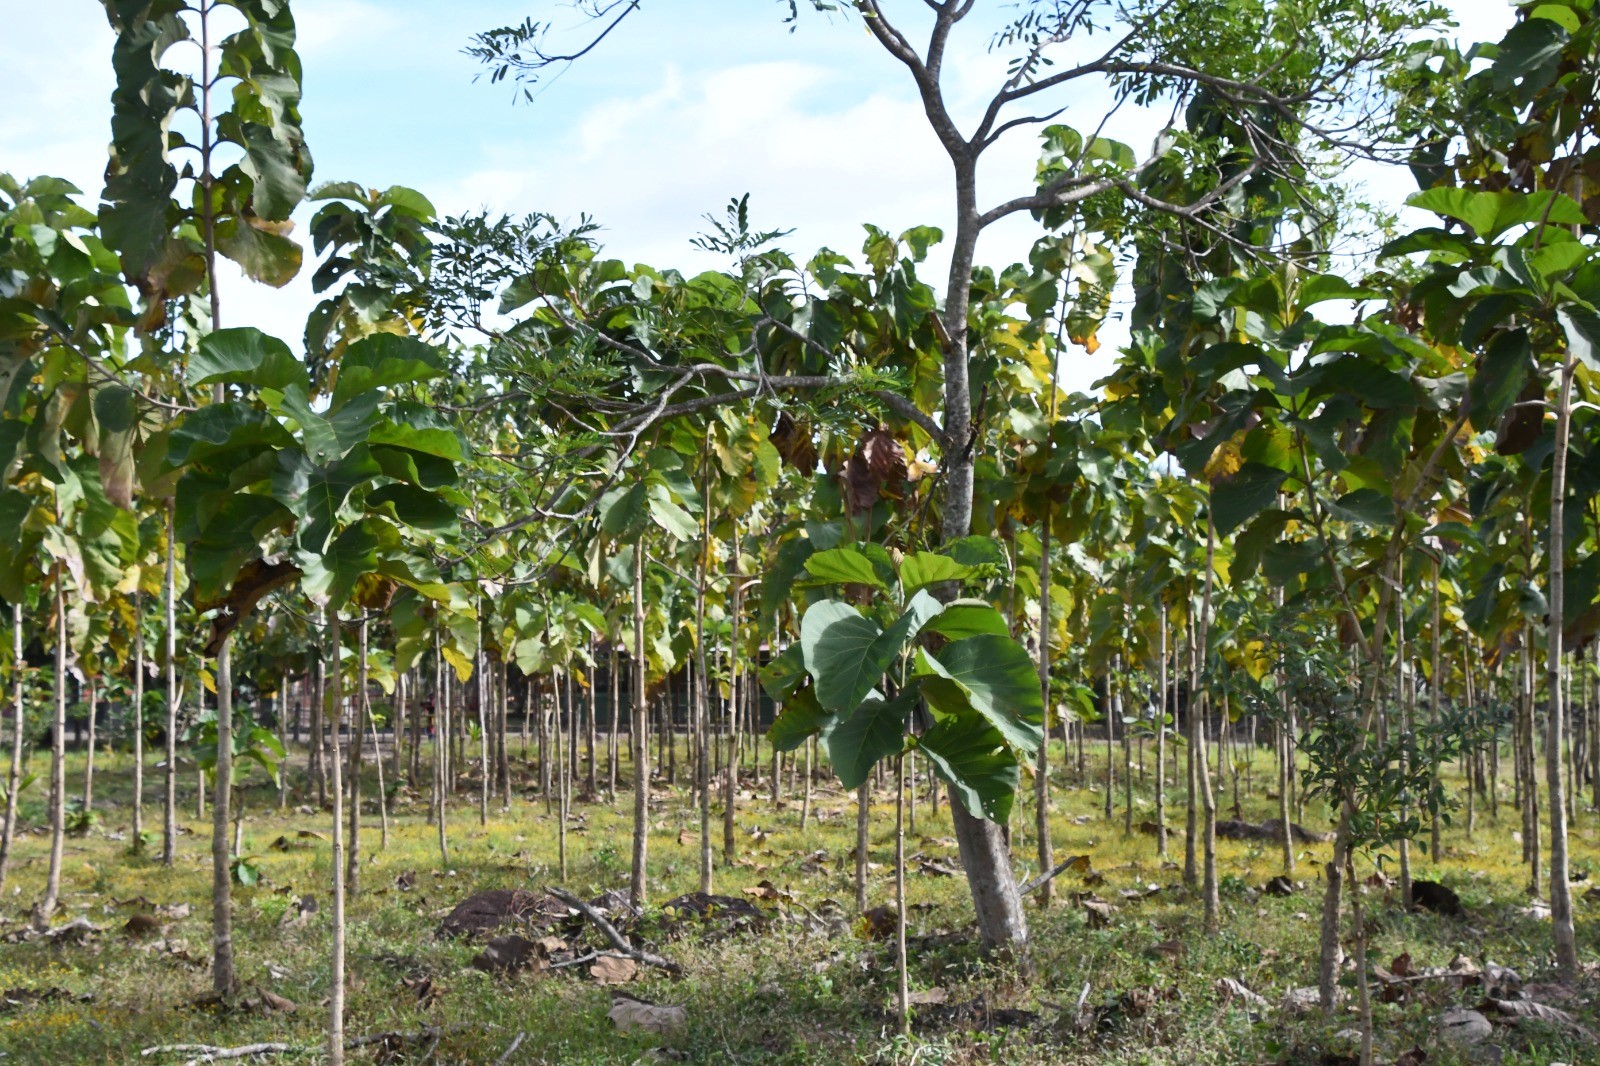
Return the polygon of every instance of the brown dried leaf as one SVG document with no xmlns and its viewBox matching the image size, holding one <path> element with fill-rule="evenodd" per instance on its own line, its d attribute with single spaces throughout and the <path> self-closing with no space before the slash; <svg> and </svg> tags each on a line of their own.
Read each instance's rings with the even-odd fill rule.
<svg viewBox="0 0 1600 1066">
<path fill-rule="evenodd" d="M 638 964 L 633 959 L 610 956 L 600 956 L 589 968 L 589 975 L 600 985 L 619 985 L 628 983 L 634 979 L 638 971 Z"/>
<path fill-rule="evenodd" d="M 629 1033 L 637 1030 L 662 1035 L 670 1035 L 683 1028 L 687 1021 L 687 1011 L 683 1006 L 655 1004 L 619 993 L 613 992 L 613 1004 L 607 1014 L 620 1033 Z"/>
</svg>

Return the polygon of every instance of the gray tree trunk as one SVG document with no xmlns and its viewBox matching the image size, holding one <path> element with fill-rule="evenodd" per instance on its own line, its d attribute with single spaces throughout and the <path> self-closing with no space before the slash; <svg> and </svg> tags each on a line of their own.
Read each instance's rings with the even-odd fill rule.
<svg viewBox="0 0 1600 1066">
<path fill-rule="evenodd" d="M 224 637 L 216 657 L 217 744 L 212 811 L 213 990 L 220 998 L 231 998 L 236 986 L 231 915 L 232 856 L 229 841 L 229 820 L 232 782 L 232 694 L 231 637 Z"/>
<path fill-rule="evenodd" d="M 647 685 L 644 584 L 645 545 L 642 538 L 634 546 L 632 583 L 633 659 L 633 704 L 630 731 L 634 778 L 632 860 L 630 886 L 630 903 L 636 910 L 646 904 L 650 778 L 649 749 L 647 732 L 648 720 L 646 701 Z"/>
<path fill-rule="evenodd" d="M 13 634 L 12 701 L 13 735 L 7 778 L 6 801 L 3 820 L 0 824 L 0 890 L 4 887 L 15 833 L 18 796 L 22 773 L 25 736 L 23 641 L 23 618 L 21 604 L 13 604 L 11 609 Z"/>
<path fill-rule="evenodd" d="M 1562 673 L 1564 630 L 1565 548 L 1564 527 L 1567 466 L 1572 404 L 1571 397 L 1576 360 L 1569 355 L 1564 361 L 1558 397 L 1555 449 L 1552 458 L 1552 489 L 1549 531 L 1550 570 L 1547 651 L 1548 718 L 1545 738 L 1546 776 L 1550 830 L 1550 902 L 1557 969 L 1563 981 L 1574 982 L 1579 974 L 1569 879 L 1567 807 L 1563 793 L 1562 758 L 1566 711 Z"/>
</svg>

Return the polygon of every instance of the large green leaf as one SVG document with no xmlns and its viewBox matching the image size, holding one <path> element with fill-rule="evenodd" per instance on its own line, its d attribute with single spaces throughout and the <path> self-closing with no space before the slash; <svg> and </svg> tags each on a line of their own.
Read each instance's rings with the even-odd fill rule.
<svg viewBox="0 0 1600 1066">
<path fill-rule="evenodd" d="M 381 469 L 365 447 L 358 447 L 345 456 L 330 463 L 318 464 L 296 448 L 279 453 L 278 468 L 271 477 L 272 495 L 293 513 L 300 522 L 297 539 L 301 548 L 312 553 L 321 553 L 337 531 L 346 502 L 354 490 L 380 475 Z"/>
<path fill-rule="evenodd" d="M 1395 502 L 1388 496 L 1374 488 L 1363 488 L 1326 502 L 1325 506 L 1330 514 L 1339 520 L 1372 526 L 1391 527 L 1395 524 Z"/>
<path fill-rule="evenodd" d="M 933 584 L 963 579 L 971 575 L 974 569 L 946 555 L 931 552 L 919 551 L 907 555 L 900 564 L 899 575 L 903 594 L 908 595 Z"/>
<path fill-rule="evenodd" d="M 187 378 L 189 385 L 237 384 L 259 389 L 284 390 L 297 387 L 303 392 L 310 386 L 305 368 L 284 342 L 253 327 L 237 327 L 215 331 L 202 338 L 188 366 Z"/>
<path fill-rule="evenodd" d="M 841 718 L 826 735 L 825 742 L 830 762 L 845 789 L 855 789 L 863 783 L 879 760 L 903 750 L 906 720 L 917 705 L 919 697 L 917 685 L 907 687 L 892 701 L 875 694 L 870 695 L 849 714 Z"/>
<path fill-rule="evenodd" d="M 805 568 L 819 584 L 860 584 L 887 590 L 886 584 L 869 558 L 861 552 L 849 547 L 841 547 L 813 553 L 804 563 Z"/>
<path fill-rule="evenodd" d="M 368 442 L 374 446 L 386 445 L 439 457 L 454 462 L 461 462 L 466 456 L 463 437 L 437 411 L 413 402 L 401 400 L 389 404 L 385 410 L 386 417 L 373 426 L 368 436 Z"/>
<path fill-rule="evenodd" d="M 368 493 L 367 502 L 371 508 L 389 507 L 397 520 L 410 527 L 449 537 L 459 531 L 459 510 L 438 493 L 401 483 L 385 485 Z"/>
<path fill-rule="evenodd" d="M 1044 706 L 1035 665 L 1025 649 L 1008 636 L 982 634 L 953 642 L 933 656 L 923 656 L 923 661 L 935 676 L 924 678 L 924 694 L 929 704 L 941 717 L 960 716 L 969 706 L 993 724 L 1008 742 L 1025 751 L 1035 751 L 1041 740 Z"/>
<path fill-rule="evenodd" d="M 816 682 L 819 704 L 836 713 L 849 713 L 876 686 L 893 658 L 893 652 L 880 658 L 872 656 L 874 645 L 882 635 L 880 626 L 847 603 L 835 600 L 822 600 L 812 605 L 801 619 L 801 642 L 806 668 Z"/>
<path fill-rule="evenodd" d="M 216 227 L 216 250 L 238 265 L 246 276 L 255 281 L 277 288 L 285 287 L 298 273 L 303 263 L 303 249 L 287 235 L 288 224 L 248 217 L 220 219 Z"/>
<path fill-rule="evenodd" d="M 833 716 L 822 710 L 816 699 L 814 690 L 808 686 L 785 697 L 781 709 L 768 730 L 768 739 L 777 751 L 792 751 L 804 744 L 809 737 L 825 732 L 832 723 Z"/>
<path fill-rule="evenodd" d="M 803 572 L 806 561 L 815 549 L 807 538 L 797 537 L 780 542 L 773 565 L 763 577 L 761 595 L 761 616 L 770 623 L 784 604 L 788 602 L 796 577 Z"/>
<path fill-rule="evenodd" d="M 341 457 L 359 444 L 366 444 L 371 431 L 378 422 L 377 397 L 370 393 L 358 395 L 325 416 L 314 410 L 305 391 L 297 384 L 284 391 L 276 403 L 277 407 L 300 425 L 307 452 L 316 463 L 327 463 Z"/>
<path fill-rule="evenodd" d="M 930 760 L 936 771 L 951 787 L 952 793 L 973 816 L 1001 823 L 1008 821 L 1020 777 L 1018 762 L 998 729 L 980 716 L 967 714 L 953 716 L 940 721 L 919 738 L 918 749 Z"/>
<path fill-rule="evenodd" d="M 1590 309 L 1569 305 L 1558 310 L 1558 318 L 1566 334 L 1570 353 L 1592 371 L 1600 371 L 1600 316 Z"/>
<path fill-rule="evenodd" d="M 227 492 L 220 495 L 220 502 L 211 507 L 204 501 L 190 502 L 195 480 L 187 475 L 179 483 L 177 497 L 179 530 L 192 524 L 186 520 L 185 508 L 201 507 L 196 519 L 204 519 L 197 533 L 187 538 L 185 556 L 197 596 L 202 602 L 220 599 L 244 564 L 260 556 L 262 539 L 271 530 L 287 522 L 291 517 L 286 508 L 269 496 L 250 493 Z"/>
<path fill-rule="evenodd" d="M 781 701 L 789 697 L 807 678 L 803 649 L 799 643 L 792 643 L 779 655 L 759 671 L 759 678 L 763 689 L 772 700 Z"/>
<path fill-rule="evenodd" d="M 1408 205 L 1466 222 L 1483 240 L 1493 240 L 1510 228 L 1535 222 L 1557 225 L 1580 225 L 1588 222 L 1581 207 L 1569 197 L 1546 190 L 1530 193 L 1508 191 L 1486 192 L 1454 187 L 1437 187 L 1414 194 L 1407 201 Z"/>
<path fill-rule="evenodd" d="M 321 606 L 344 607 L 359 578 L 376 570 L 381 542 L 369 519 L 352 526 L 339 535 L 323 554 L 300 549 L 294 554 L 303 572 L 302 587 L 308 597 Z"/>
<path fill-rule="evenodd" d="M 168 460 L 173 467 L 212 462 L 218 465 L 237 466 L 264 451 L 273 451 L 294 446 L 294 438 L 274 419 L 257 409 L 241 403 L 207 404 L 187 414 L 171 431 L 168 448 Z"/>
<path fill-rule="evenodd" d="M 898 620 L 885 631 L 845 602 L 825 599 L 811 606 L 801 620 L 801 641 L 806 667 L 816 683 L 819 703 L 827 710 L 839 714 L 849 714 L 875 688 L 901 651 L 914 639 L 924 623 L 939 613 L 943 606 L 925 592 L 919 593 Z"/>
<path fill-rule="evenodd" d="M 645 484 L 641 481 L 629 486 L 612 488 L 603 496 L 599 508 L 601 527 L 605 533 L 620 540 L 634 540 L 641 534 L 649 517 L 649 501 Z"/>
<path fill-rule="evenodd" d="M 106 495 L 96 462 L 82 456 L 75 464 L 83 492 L 83 504 L 75 532 L 90 589 L 99 598 L 109 594 L 124 577 L 138 550 L 138 521 L 132 512 L 119 506 Z"/>
<path fill-rule="evenodd" d="M 107 498 L 123 509 L 131 508 L 135 469 L 133 446 L 138 417 L 134 393 L 124 385 L 112 384 L 96 391 L 93 398 L 93 409 L 100 432 L 98 451 L 100 474 Z"/>
<path fill-rule="evenodd" d="M 332 398 L 333 405 L 337 407 L 353 396 L 374 389 L 421 382 L 441 376 L 445 372 L 441 358 L 434 348 L 415 338 L 379 332 L 351 343 L 340 358 Z"/>
<path fill-rule="evenodd" d="M 1010 631 L 1004 616 L 993 606 L 981 600 L 958 600 L 946 605 L 941 613 L 926 624 L 924 630 L 938 633 L 953 641 L 981 634 L 991 634 L 1009 638 Z"/>
<path fill-rule="evenodd" d="M 670 491 L 664 484 L 651 483 L 647 490 L 647 504 L 652 521 L 679 541 L 692 541 L 700 534 L 700 527 L 697 521 L 671 498 Z"/>
<path fill-rule="evenodd" d="M 1219 536 L 1225 536 L 1259 513 L 1275 503 L 1279 489 L 1288 476 L 1284 471 L 1259 463 L 1246 463 L 1230 477 L 1214 482 L 1211 489 L 1211 502 L 1216 531 Z"/>
</svg>

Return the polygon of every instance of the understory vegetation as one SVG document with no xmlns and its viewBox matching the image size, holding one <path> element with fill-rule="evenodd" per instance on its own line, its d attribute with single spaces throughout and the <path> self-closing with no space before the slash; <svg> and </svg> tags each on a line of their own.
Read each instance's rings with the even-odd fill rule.
<svg viewBox="0 0 1600 1066">
<path fill-rule="evenodd" d="M 495 1062 L 521 1033 L 527 1062 L 602 1063 L 634 1061 L 1136 1063 L 1334 1062 L 1353 1054 L 1354 1002 L 1331 1015 L 1283 1005 L 1293 989 L 1305 989 L 1317 945 L 1318 885 L 1301 879 L 1283 896 L 1264 890 L 1281 867 L 1270 843 L 1219 841 L 1225 933 L 1207 938 L 1176 864 L 1159 858 L 1155 838 L 1104 818 L 1100 789 L 1061 771 L 1052 829 L 1060 850 L 1089 860 L 1061 877 L 1060 904 L 1035 914 L 1032 972 L 986 958 L 974 937 L 946 811 L 921 811 L 910 841 L 909 929 L 915 1014 L 911 1039 L 896 1036 L 892 940 L 853 913 L 854 802 L 818 778 L 812 823 L 800 830 L 800 797 L 786 794 L 775 808 L 747 771 L 738 822 L 739 858 L 718 871 L 718 893 L 754 907 L 703 921 L 651 906 L 640 924 L 650 942 L 686 970 L 681 979 L 642 968 L 629 984 L 603 985 L 582 968 L 475 969 L 485 940 L 440 933 L 449 911 L 476 892 L 557 884 L 555 819 L 537 798 L 537 774 L 518 759 L 519 796 L 480 830 L 471 817 L 448 864 L 441 864 L 419 797 L 395 796 L 388 846 L 373 851 L 348 916 L 353 952 L 349 1031 L 354 1036 L 405 1034 L 375 1055 L 376 1061 L 420 1061 L 438 1030 L 437 1062 Z M 106 806 L 98 826 L 69 842 L 63 918 L 94 926 L 63 941 L 6 946 L 0 976 L 6 1063 L 127 1062 L 143 1047 L 195 1042 L 232 1046 L 281 1041 L 303 1050 L 263 1061 L 299 1062 L 318 1042 L 328 978 L 327 847 L 324 819 L 277 807 L 276 789 L 250 790 L 244 841 L 262 880 L 237 892 L 240 1000 L 225 1007 L 209 996 L 206 825 L 187 821 L 176 866 L 127 858 L 127 757 L 102 770 Z M 1466 957 L 1465 974 L 1506 967 L 1499 990 L 1477 979 L 1418 981 L 1376 1007 L 1381 1050 L 1391 1059 L 1420 1046 L 1433 1064 L 1483 1061 L 1439 1041 L 1438 1015 L 1529 987 L 1573 1020 L 1505 1025 L 1497 1039 L 1509 1065 L 1589 1061 L 1600 1014 L 1593 977 L 1569 992 L 1537 984 L 1549 967 L 1548 918 L 1530 909 L 1513 828 L 1485 816 L 1469 839 L 1460 825 L 1445 832 L 1441 863 L 1418 862 L 1416 876 L 1440 880 L 1459 894 L 1464 915 L 1403 911 L 1392 880 L 1364 885 L 1373 957 L 1386 969 L 1403 954 L 1418 973 Z M 602 796 L 574 807 L 567 886 L 587 899 L 627 890 L 630 810 L 626 791 L 612 805 Z M 656 787 L 652 840 L 661 902 L 697 891 L 693 795 L 681 788 Z M 686 1024 L 671 1034 L 620 1034 L 607 1016 L 614 991 L 686 1008 Z M 893 900 L 892 796 L 875 793 L 868 902 L 877 908 Z M 28 834 L 0 920 L 16 925 L 43 882 L 48 840 Z M 605 942 L 567 920 L 554 933 L 587 952 Z M 1277 807 L 1261 793 L 1243 796 L 1243 819 L 1260 822 Z M 1150 764 L 1134 792 L 1139 821 L 1150 818 Z M 1308 868 L 1328 854 L 1326 843 L 1296 849 Z M 1573 838 L 1583 855 L 1597 854 L 1592 824 Z M 1082 901 L 1104 901 L 1114 909 L 1102 920 Z M 310 896 L 320 908 L 302 921 L 298 900 Z M 1264 1002 L 1228 990 L 1234 980 Z M 1271 769 L 1258 752 L 1253 772 Z"/>
</svg>

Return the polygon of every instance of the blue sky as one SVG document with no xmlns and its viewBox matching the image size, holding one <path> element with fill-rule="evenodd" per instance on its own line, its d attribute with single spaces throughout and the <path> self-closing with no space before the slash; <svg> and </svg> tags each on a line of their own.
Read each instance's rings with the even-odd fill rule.
<svg viewBox="0 0 1600 1066">
<path fill-rule="evenodd" d="M 856 21 L 806 14 L 791 33 L 773 0 L 657 0 L 594 54 L 545 87 L 532 105 L 512 103 L 512 90 L 473 79 L 477 67 L 460 51 L 472 33 L 537 14 L 572 17 L 558 4 L 499 0 L 299 0 L 294 4 L 305 73 L 304 122 L 318 179 L 413 185 L 443 210 L 545 211 L 570 220 L 587 211 L 601 223 L 609 250 L 620 257 L 689 269 L 716 264 L 688 244 L 706 214 L 748 190 L 758 225 L 796 229 L 785 246 L 804 254 L 821 245 L 856 252 L 864 221 L 896 230 L 923 223 L 945 226 L 950 212 L 949 166 L 925 125 L 905 72 L 879 50 Z M 111 36 L 99 3 L 0 0 L 0 100 L 0 169 L 20 176 L 54 172 L 97 196 L 108 140 Z M 236 282 L 224 290 L 225 320 L 295 337 L 312 300 L 307 272 L 280 293 Z M 1003 60 L 986 52 L 988 32 L 978 23 L 956 42 L 946 71 L 954 109 L 971 115 L 1003 75 Z M 981 176 L 984 200 L 998 200 L 1027 189 L 1036 145 L 1025 133 L 995 147 Z M 1512 17 L 1502 0 L 1454 0 L 1463 40 L 1497 39 Z M 1020 217 L 988 234 L 979 257 L 1001 266 L 1025 253 L 1031 227 Z M 1155 116 L 1127 113 L 1106 132 L 1142 150 L 1159 126 Z M 1082 389 L 1105 369 L 1109 350 L 1064 370 L 1064 385 Z M 1105 108 L 1095 93 L 1063 119 L 1092 127 Z M 922 11 L 912 0 L 891 0 L 887 10 Z"/>
</svg>

